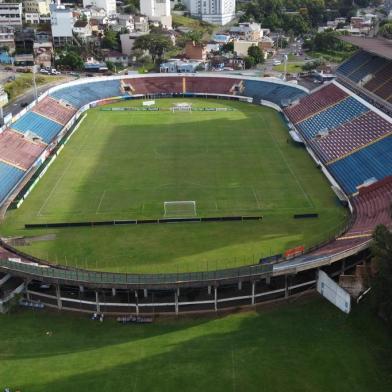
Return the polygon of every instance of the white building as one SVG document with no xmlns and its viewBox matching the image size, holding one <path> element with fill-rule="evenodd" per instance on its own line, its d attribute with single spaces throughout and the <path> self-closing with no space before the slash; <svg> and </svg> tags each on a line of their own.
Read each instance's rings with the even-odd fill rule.
<svg viewBox="0 0 392 392">
<path fill-rule="evenodd" d="M 26 23 L 31 24 L 39 24 L 40 22 L 40 14 L 38 13 L 29 12 L 25 12 L 24 16 L 25 20 Z"/>
<path fill-rule="evenodd" d="M 68 43 L 72 43 L 73 39 L 73 32 L 74 20 L 72 10 L 67 8 L 63 5 L 51 4 L 50 6 L 51 20 L 51 24 L 52 34 L 54 46 L 63 46 Z"/>
<path fill-rule="evenodd" d="M 24 1 L 23 2 L 23 11 L 26 13 L 44 15 L 48 15 L 50 11 L 49 10 L 50 0 L 26 0 Z"/>
<path fill-rule="evenodd" d="M 15 41 L 14 28 L 9 26 L 3 26 L 0 26 L 0 46 L 1 48 L 6 47 L 8 47 L 9 51 L 10 54 L 14 53 L 15 49 Z"/>
<path fill-rule="evenodd" d="M 193 17 L 197 17 L 206 22 L 220 25 L 224 25 L 228 23 L 235 18 L 235 0 L 189 0 L 187 2 L 190 12 Z"/>
<path fill-rule="evenodd" d="M 0 3 L 0 25 L 7 26 L 21 26 L 22 24 L 22 4 L 20 3 Z"/>
<path fill-rule="evenodd" d="M 140 10 L 141 14 L 148 16 L 151 21 L 155 21 L 161 23 L 162 27 L 167 29 L 171 29 L 172 27 L 171 7 L 170 0 L 140 0 Z"/>
<path fill-rule="evenodd" d="M 230 28 L 230 34 L 239 38 L 246 40 L 255 41 L 259 41 L 263 36 L 263 31 L 260 24 L 256 23 L 244 22 L 246 23 L 239 23 L 238 26 L 234 26 Z"/>
<path fill-rule="evenodd" d="M 110 16 L 116 14 L 116 0 L 83 0 L 83 7 L 93 6 L 95 7 L 104 9 L 108 16 Z"/>
<path fill-rule="evenodd" d="M 73 33 L 77 35 L 78 37 L 84 41 L 88 39 L 88 38 L 92 36 L 92 30 L 91 26 L 88 21 L 84 20 L 77 20 L 74 24 L 73 29 Z"/>
</svg>

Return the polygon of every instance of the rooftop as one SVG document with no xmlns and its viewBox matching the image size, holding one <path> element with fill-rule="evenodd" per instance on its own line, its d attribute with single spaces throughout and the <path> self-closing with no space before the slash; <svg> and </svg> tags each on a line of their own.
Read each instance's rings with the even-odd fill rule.
<svg viewBox="0 0 392 392">
<path fill-rule="evenodd" d="M 382 38 L 357 37 L 355 36 L 340 36 L 339 38 L 344 41 L 360 48 L 367 52 L 372 53 L 381 57 L 392 60 L 392 41 Z"/>
</svg>

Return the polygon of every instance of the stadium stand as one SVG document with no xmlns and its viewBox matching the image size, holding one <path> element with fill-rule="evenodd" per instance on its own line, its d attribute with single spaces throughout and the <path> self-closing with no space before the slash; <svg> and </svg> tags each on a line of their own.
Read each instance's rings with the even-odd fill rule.
<svg viewBox="0 0 392 392">
<path fill-rule="evenodd" d="M 333 129 L 370 110 L 356 99 L 350 96 L 337 104 L 322 111 L 297 124 L 297 127 L 305 139 L 309 140 L 317 135 L 321 131 Z"/>
<path fill-rule="evenodd" d="M 280 106 L 282 105 L 282 101 L 288 101 L 292 102 L 306 95 L 305 92 L 293 87 L 281 84 L 261 81 L 249 80 L 243 80 L 243 91 L 238 95 L 242 95 L 252 97 L 254 102 L 257 103 L 261 101 L 259 100 L 264 100 L 272 102 Z"/>
<path fill-rule="evenodd" d="M 262 100 L 270 101 L 280 106 L 284 100 L 293 101 L 305 95 L 305 92 L 297 88 L 278 83 L 248 80 L 242 81 L 240 79 L 216 77 L 191 77 L 168 77 L 146 78 L 131 78 L 122 80 L 122 88 L 124 92 L 128 91 L 131 95 L 168 94 L 176 94 L 180 93 L 197 94 L 213 94 L 242 95 L 252 97 L 256 103 Z"/>
<path fill-rule="evenodd" d="M 370 74 L 375 74 L 388 64 L 388 60 L 363 51 L 359 51 L 345 62 L 337 68 L 337 73 L 345 76 L 355 82 L 359 82 L 361 80 L 366 76 Z"/>
<path fill-rule="evenodd" d="M 392 227 L 391 207 L 392 193 L 392 175 L 385 179 L 360 190 L 358 196 L 352 199 L 356 219 L 354 220 L 353 224 L 349 230 L 327 245 L 322 247 L 308 255 L 309 257 L 330 255 L 345 250 L 369 240 L 375 227 L 380 224 L 382 224 L 390 228 Z"/>
<path fill-rule="evenodd" d="M 326 135 L 320 138 L 315 138 L 309 141 L 312 148 L 318 155 L 324 163 L 340 158 L 392 132 L 392 124 L 373 111 L 370 111 L 336 128 Z"/>
<path fill-rule="evenodd" d="M 135 90 L 135 94 L 180 94 L 183 92 L 182 85 L 182 77 L 166 78 L 161 78 L 144 78 L 138 82 L 143 84 L 142 90 L 147 92 L 145 93 L 140 93 L 138 86 Z"/>
<path fill-rule="evenodd" d="M 370 91 L 375 92 L 380 88 L 386 83 L 392 79 L 392 61 L 389 61 L 382 69 L 375 73 L 374 77 L 368 82 L 363 86 Z"/>
<path fill-rule="evenodd" d="M 79 108 L 91 102 L 101 99 L 117 96 L 121 95 L 120 88 L 120 82 L 117 80 L 104 80 L 102 81 L 94 81 L 90 83 L 80 84 L 62 88 L 51 93 L 52 97 L 58 100 L 62 100 L 67 102 L 76 108 Z"/>
<path fill-rule="evenodd" d="M 367 62 L 357 69 L 352 73 L 349 76 L 350 79 L 356 82 L 358 82 L 364 78 L 366 76 L 370 74 L 374 74 L 384 66 L 387 64 L 387 60 L 377 56 L 372 56 Z"/>
<path fill-rule="evenodd" d="M 63 125 L 67 124 L 68 122 L 76 112 L 76 109 L 70 105 L 63 102 L 60 102 L 54 99 L 49 96 L 47 96 L 35 106 L 34 105 L 33 111 L 39 114 L 57 122 Z"/>
<path fill-rule="evenodd" d="M 333 84 L 329 84 L 309 96 L 304 97 L 299 103 L 285 109 L 285 112 L 292 122 L 295 124 L 329 107 L 330 106 L 334 105 L 343 99 L 348 97 L 348 94 Z"/>
<path fill-rule="evenodd" d="M 38 142 L 33 142 L 21 134 L 6 128 L 0 135 L 0 160 L 10 163 L 24 170 L 30 169 L 30 167 L 44 150 L 46 148 L 45 144 Z"/>
<path fill-rule="evenodd" d="M 375 91 L 373 92 L 383 99 L 388 101 L 388 102 L 392 103 L 392 79 L 390 79 L 386 82 Z"/>
<path fill-rule="evenodd" d="M 53 138 L 59 133 L 63 126 L 58 123 L 40 115 L 34 112 L 28 112 L 11 125 L 12 128 L 22 133 L 32 132 L 39 137 L 42 138 L 45 143 L 50 143 Z"/>
<path fill-rule="evenodd" d="M 185 88 L 187 93 L 202 93 L 213 94 L 217 93 L 222 94 L 235 94 L 237 90 L 236 91 L 236 86 L 240 83 L 240 79 L 218 78 L 192 78 L 188 77 L 185 78 L 186 88 Z"/>
<path fill-rule="evenodd" d="M 347 194 L 351 194 L 357 192 L 357 187 L 361 185 L 366 181 L 373 178 L 380 180 L 392 174 L 392 135 L 381 140 L 371 144 L 350 155 L 327 166 L 329 170 Z"/>
<path fill-rule="evenodd" d="M 0 161 L 0 200 L 4 199 L 7 195 L 14 187 L 22 177 L 25 172 L 17 167 L 10 165 L 4 162 Z"/>
</svg>

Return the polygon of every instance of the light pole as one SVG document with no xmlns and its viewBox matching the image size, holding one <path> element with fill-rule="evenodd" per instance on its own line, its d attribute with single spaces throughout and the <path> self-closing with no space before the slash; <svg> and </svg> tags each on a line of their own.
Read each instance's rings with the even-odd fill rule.
<svg viewBox="0 0 392 392">
<path fill-rule="evenodd" d="M 284 69 L 283 80 L 286 80 L 287 68 L 288 55 L 286 54 L 284 54 Z"/>
<path fill-rule="evenodd" d="M 35 74 L 36 72 L 36 65 L 33 65 L 32 69 L 33 77 L 33 82 L 34 90 L 35 100 L 37 100 L 38 96 L 36 82 Z"/>
</svg>

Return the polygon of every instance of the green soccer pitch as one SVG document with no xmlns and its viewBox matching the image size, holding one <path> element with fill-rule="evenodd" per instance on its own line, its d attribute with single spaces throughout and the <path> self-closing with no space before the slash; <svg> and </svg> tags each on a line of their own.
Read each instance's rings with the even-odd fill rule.
<svg viewBox="0 0 392 392">
<path fill-rule="evenodd" d="M 291 247 L 301 245 L 308 246 L 325 240 L 347 220 L 346 211 L 340 206 L 327 181 L 303 148 L 290 142 L 286 126 L 278 113 L 272 109 L 233 101 L 183 98 L 156 100 L 157 107 L 169 109 L 176 103 L 189 102 L 194 108 L 201 107 L 230 108 L 230 111 L 209 111 L 173 112 L 169 110 L 152 112 L 138 111 L 104 111 L 102 107 L 89 110 L 87 116 L 54 163 L 29 196 L 19 210 L 10 210 L 0 228 L 2 236 L 27 236 L 27 243 L 19 249 L 52 262 L 107 271 L 137 273 L 152 273 L 217 269 L 257 263 L 259 258 L 282 252 Z M 25 223 L 69 222 L 164 217 L 164 201 L 195 201 L 197 216 L 263 215 L 263 221 L 212 223 L 190 223 L 27 230 L 23 229 Z M 293 213 L 319 213 L 318 219 L 293 220 Z M 121 102 L 107 107 L 142 106 L 142 100 Z"/>
</svg>

